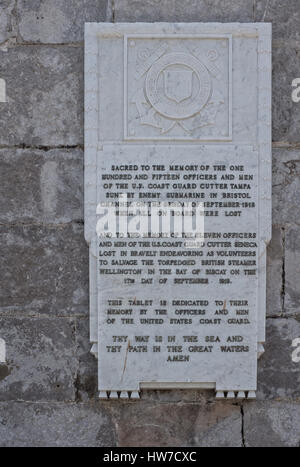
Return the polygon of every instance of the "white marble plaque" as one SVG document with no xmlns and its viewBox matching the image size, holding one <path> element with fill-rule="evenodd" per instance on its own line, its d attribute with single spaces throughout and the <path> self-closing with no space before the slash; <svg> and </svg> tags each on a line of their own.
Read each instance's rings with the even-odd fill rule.
<svg viewBox="0 0 300 467">
<path fill-rule="evenodd" d="M 87 23 L 85 34 L 85 235 L 90 248 L 90 336 L 93 354 L 98 358 L 99 394 L 101 398 L 138 398 L 141 390 L 149 388 L 215 388 L 217 398 L 254 398 L 256 389 L 257 358 L 262 354 L 265 338 L 266 250 L 271 234 L 271 28 L 269 24 L 166 23 L 100 24 Z M 179 235 L 174 233 L 185 221 L 200 202 L 203 222 L 195 239 L 188 238 L 186 229 Z M 160 210 L 160 218 L 171 219 L 173 233 L 162 235 L 161 227 L 152 230 L 150 210 Z M 98 235 L 108 217 L 108 205 L 117 215 L 115 230 L 110 223 L 105 237 Z M 186 217 L 180 218 L 184 206 Z"/>
</svg>

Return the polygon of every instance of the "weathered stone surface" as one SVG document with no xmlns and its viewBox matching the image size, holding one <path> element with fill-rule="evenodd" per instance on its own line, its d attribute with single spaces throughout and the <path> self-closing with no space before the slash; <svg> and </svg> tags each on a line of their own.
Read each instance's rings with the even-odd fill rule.
<svg viewBox="0 0 300 467">
<path fill-rule="evenodd" d="M 97 383 L 97 360 L 91 353 L 91 344 L 89 340 L 89 321 L 87 317 L 82 319 L 76 319 L 76 349 L 78 361 L 78 371 L 75 383 L 76 391 L 76 400 L 85 401 L 89 399 L 93 399 L 98 400 L 99 395 Z"/>
<path fill-rule="evenodd" d="M 296 49 L 285 45 L 281 47 L 273 47 L 273 54 L 272 58 L 273 62 L 272 105 L 273 130 L 272 137 L 275 142 L 295 143 L 300 141 L 300 134 L 299 130 L 300 124 L 300 105 L 292 101 L 291 94 L 293 89 L 292 84 L 292 80 L 300 76 L 300 52 Z"/>
<path fill-rule="evenodd" d="M 7 372 L 2 364 L 0 391 L 0 400 L 55 401 L 66 401 L 75 400 L 75 394 L 74 381 L 76 377 L 77 363 L 75 352 L 74 323 L 70 320 L 62 318 L 51 319 L 45 318 L 37 319 L 6 317 L 0 317 L 0 329 L 1 337 L 6 341 L 6 354 Z"/>
<path fill-rule="evenodd" d="M 233 2 L 230 0 L 187 0 L 183 2 L 182 0 L 145 0 L 142 2 L 138 0 L 115 0 L 115 20 L 132 22 L 137 21 L 151 22 L 152 21 L 168 21 L 172 22 L 176 21 L 193 22 L 225 21 L 229 22 L 231 21 L 248 22 L 253 21 L 253 5 L 251 1 L 247 0 L 237 0 Z"/>
<path fill-rule="evenodd" d="M 191 403 L 173 404 L 166 404 L 140 401 L 138 404 L 134 403 L 114 404 L 111 408 L 117 429 L 118 446 L 152 446 L 241 446 L 242 442 L 241 435 L 241 418 L 240 407 L 229 403 L 215 402 L 211 404 L 197 404 Z"/>
<path fill-rule="evenodd" d="M 293 403 L 277 402 L 269 403 L 265 402 L 259 403 L 250 403 L 244 405 L 244 427 L 245 445 L 248 447 L 299 447 L 300 419 L 300 404 Z"/>
<path fill-rule="evenodd" d="M 199 409 L 198 416 L 196 423 L 194 445 L 202 447 L 241 447 L 242 443 L 241 418 L 240 407 L 231 405 L 226 403 L 217 403 L 215 408 L 207 410 Z"/>
<path fill-rule="evenodd" d="M 0 180 L 0 222 L 28 222 L 61 223 L 83 219 L 83 152 L 79 149 L 57 149 L 45 151 L 30 149 L 20 149 L 9 148 L 0 150 L 0 161 L 1 165 Z"/>
<path fill-rule="evenodd" d="M 15 6 L 15 2 L 11 0 L 1 0 L 0 5 L 0 43 L 1 43 L 12 37 L 16 35 L 16 21 L 13 10 Z"/>
<path fill-rule="evenodd" d="M 272 183 L 273 187 L 272 199 L 273 203 L 273 223 L 278 224 L 299 223 L 300 215 L 300 198 L 299 187 L 300 165 L 300 150 L 282 148 L 282 149 L 273 149 L 273 179 Z"/>
<path fill-rule="evenodd" d="M 292 318 L 286 319 L 273 319 L 269 318 L 267 321 L 267 331 L 265 352 L 258 362 L 258 385 L 257 398 L 263 400 L 280 398 L 291 399 L 295 400 L 300 398 L 300 364 L 292 361 L 292 351 L 293 353 L 292 340 L 300 336 L 300 322 Z"/>
<path fill-rule="evenodd" d="M 175 389 L 169 390 L 148 390 L 142 391 L 142 396 L 143 400 L 154 401 L 162 403 L 167 402 L 195 402 L 203 404 L 207 403 L 209 404 L 215 401 L 215 390 L 211 390 Z"/>
<path fill-rule="evenodd" d="M 259 22 L 263 21 L 268 22 L 272 22 L 273 28 L 273 38 L 281 40 L 287 39 L 300 40 L 300 23 L 299 4 L 298 0 L 290 0 L 287 2 L 283 0 L 255 0 L 255 21 Z"/>
<path fill-rule="evenodd" d="M 47 43 L 69 43 L 83 40 L 84 26 L 84 22 L 101 22 L 106 20 L 107 6 L 108 0 L 68 0 L 67 2 L 63 0 L 34 0 L 29 2 L 25 0 L 19 0 L 17 9 L 19 24 L 19 30 L 21 37 L 24 41 Z"/>
<path fill-rule="evenodd" d="M 91 446 L 115 446 L 115 430 L 114 425 L 108 412 L 102 405 L 49 403 L 37 404 L 18 402 L 6 403 L 2 402 L 0 405 L 0 447 L 51 447 L 60 446 L 64 447 Z"/>
<path fill-rule="evenodd" d="M 291 226 L 286 229 L 285 238 L 285 266 L 284 309 L 288 312 L 292 312 L 300 314 L 300 292 L 299 288 L 300 266 L 300 226 Z"/>
<path fill-rule="evenodd" d="M 267 253 L 267 315 L 273 316 L 281 314 L 282 310 L 282 279 L 283 257 L 283 246 L 282 231 L 280 227 L 274 226 L 272 232 L 272 240 L 268 246 Z"/>
<path fill-rule="evenodd" d="M 32 225 L 25 226 L 19 225 L 1 226 L 1 242 L 6 247 L 1 249 L 2 275 L 0 290 L 2 312 L 24 312 L 28 314 L 45 313 L 53 315 L 68 315 L 74 312 L 88 314 L 88 250 L 83 235 L 83 226 L 79 224 L 66 224 L 58 226 Z"/>
<path fill-rule="evenodd" d="M 7 52 L 0 52 L 0 77 L 6 80 L 6 103 L 0 103 L 0 145 L 18 145 L 22 144 L 35 146 L 42 145 L 76 145 L 83 142 L 83 60 L 81 47 L 55 47 L 23 46 L 14 48 L 9 48 Z"/>
</svg>

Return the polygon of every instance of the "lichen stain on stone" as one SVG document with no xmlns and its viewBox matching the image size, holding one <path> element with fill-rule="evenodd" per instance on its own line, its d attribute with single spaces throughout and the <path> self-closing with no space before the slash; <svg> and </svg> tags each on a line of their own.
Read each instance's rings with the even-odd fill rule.
<svg viewBox="0 0 300 467">
<path fill-rule="evenodd" d="M 11 372 L 11 369 L 5 364 L 0 364 L 0 381 L 1 381 L 7 377 Z"/>
<path fill-rule="evenodd" d="M 57 165 L 56 161 L 47 161 L 42 168 L 41 173 L 41 190 L 42 200 L 44 211 L 46 215 L 54 215 L 57 203 L 57 188 L 58 184 Z"/>
</svg>

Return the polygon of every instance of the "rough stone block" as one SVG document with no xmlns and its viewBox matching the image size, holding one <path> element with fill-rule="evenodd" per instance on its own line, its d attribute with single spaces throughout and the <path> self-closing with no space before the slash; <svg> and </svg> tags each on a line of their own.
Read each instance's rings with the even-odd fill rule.
<svg viewBox="0 0 300 467">
<path fill-rule="evenodd" d="M 206 447 L 242 447 L 242 433 L 241 429 L 242 425 L 240 407 L 238 406 L 233 407 L 226 403 L 218 402 L 215 408 L 206 410 L 208 411 L 199 410 L 196 423 L 194 443 L 195 446 Z"/>
<path fill-rule="evenodd" d="M 300 292 L 299 288 L 300 266 L 300 226 L 291 226 L 286 229 L 285 238 L 285 273 L 284 296 L 284 309 L 288 312 L 296 313 L 300 315 Z"/>
<path fill-rule="evenodd" d="M 272 57 L 273 63 L 272 101 L 272 107 L 273 129 L 272 137 L 274 142 L 295 143 L 300 142 L 300 134 L 299 130 L 300 124 L 300 107 L 299 103 L 294 103 L 291 96 L 292 92 L 292 81 L 296 78 L 300 76 L 300 51 L 287 45 L 280 47 L 273 47 L 273 53 Z"/>
<path fill-rule="evenodd" d="M 75 383 L 76 391 L 76 399 L 78 400 L 85 401 L 89 399 L 93 399 L 98 400 L 99 394 L 97 383 L 97 360 L 91 353 L 91 344 L 89 338 L 89 321 L 87 317 L 82 319 L 76 319 L 76 349 L 78 361 L 78 369 L 77 378 Z"/>
<path fill-rule="evenodd" d="M 207 403 L 209 404 L 215 401 L 216 394 L 215 390 L 183 389 L 178 389 L 152 390 L 146 389 L 148 390 L 142 391 L 142 399 L 145 400 L 154 401 L 162 403 L 169 402 L 180 402 L 178 403 L 187 402 L 195 402 L 203 404 Z"/>
<path fill-rule="evenodd" d="M 87 405 L 89 404 L 35 403 L 16 402 L 8 403 L 2 402 L 0 405 L 0 447 L 7 447 L 82 447 L 115 446 L 115 430 L 113 422 L 107 410 L 103 406 Z"/>
<path fill-rule="evenodd" d="M 273 149 L 273 192 L 272 196 L 273 204 L 273 223 L 278 224 L 299 223 L 300 213 L 300 196 L 299 187 L 300 165 L 300 150 L 288 149 Z"/>
<path fill-rule="evenodd" d="M 0 145 L 6 145 L 45 146 L 54 145 L 75 145 L 83 143 L 83 59 L 81 47 L 57 47 L 23 46 L 21 47 L 9 48 L 7 52 L 0 52 L 0 75 L 6 82 L 6 103 L 0 103 Z"/>
<path fill-rule="evenodd" d="M 131 22 L 140 21 L 149 22 L 153 21 L 186 22 L 201 22 L 218 21 L 223 22 L 228 21 L 249 22 L 253 21 L 253 5 L 251 1 L 247 0 L 188 0 L 184 1 L 180 0 L 143 0 L 143 2 L 136 0 L 115 0 L 115 21 L 126 21 Z"/>
<path fill-rule="evenodd" d="M 241 418 L 240 407 L 229 403 L 217 402 L 210 404 L 203 404 L 188 403 L 176 404 L 172 403 L 168 404 L 155 403 L 141 400 L 137 403 L 123 403 L 118 406 L 111 404 L 111 408 L 117 429 L 118 445 L 124 447 L 155 446 L 159 447 L 170 446 L 232 446 L 236 447 L 242 445 L 241 432 Z"/>
<path fill-rule="evenodd" d="M 292 346 L 293 339 L 300 337 L 300 322 L 293 318 L 285 319 L 273 319 L 269 318 L 267 321 L 267 329 L 265 353 L 258 362 L 258 385 L 257 398 L 261 400 L 283 398 L 296 400 L 300 398 L 300 364 L 292 361 L 292 353 L 294 349 Z"/>
<path fill-rule="evenodd" d="M 88 314 L 88 250 L 83 235 L 83 226 L 79 224 L 66 224 L 58 226 L 32 225 L 25 226 L 19 225 L 1 226 L 1 243 L 6 246 L 1 250 L 2 277 L 0 289 L 2 312 L 25 312 L 29 315 L 35 315 L 39 313 L 45 313 L 53 315 L 68 315 L 76 313 Z"/>
<path fill-rule="evenodd" d="M 45 151 L 30 149 L 7 149 L 0 150 L 1 171 L 0 176 L 0 219 L 1 223 L 10 222 L 24 222 L 63 223 L 83 219 L 83 152 L 79 149 L 57 149 Z"/>
<path fill-rule="evenodd" d="M 0 4 L 0 43 L 4 42 L 8 39 L 12 37 L 16 36 L 16 19 L 14 13 L 15 2 L 11 0 L 2 0 Z"/>
<path fill-rule="evenodd" d="M 63 318 L 50 319 L 46 318 L 37 319 L 6 317 L 0 317 L 0 334 L 6 343 L 6 365 L 1 364 L 0 377 L 0 400 L 55 401 L 66 401 L 75 400 L 75 391 L 74 382 L 77 370 L 77 362 L 75 352 L 74 324 L 71 320 Z"/>
<path fill-rule="evenodd" d="M 299 447 L 300 417 L 300 404 L 283 402 L 263 402 L 259 403 L 250 403 L 244 406 L 244 429 L 245 445 L 248 447 Z"/>
<path fill-rule="evenodd" d="M 35 0 L 28 2 L 28 0 L 19 0 L 17 9 L 19 24 L 19 30 L 21 38 L 25 41 L 47 43 L 67 43 L 81 41 L 83 40 L 84 22 L 101 22 L 106 20 L 107 8 L 108 0 L 68 0 L 67 2 L 63 0 Z"/>
<path fill-rule="evenodd" d="M 274 226 L 272 232 L 272 239 L 267 250 L 267 300 L 266 298 L 267 306 L 267 315 L 272 316 L 282 314 L 282 295 L 283 291 L 282 286 L 282 281 L 283 255 L 284 257 L 283 249 L 282 228 Z"/>
<path fill-rule="evenodd" d="M 281 40 L 287 39 L 300 40 L 300 25 L 299 4 L 299 0 L 291 0 L 287 1 L 281 0 L 255 0 L 255 21 L 260 22 L 264 21 L 267 22 L 272 22 L 273 28 L 273 38 Z"/>
</svg>

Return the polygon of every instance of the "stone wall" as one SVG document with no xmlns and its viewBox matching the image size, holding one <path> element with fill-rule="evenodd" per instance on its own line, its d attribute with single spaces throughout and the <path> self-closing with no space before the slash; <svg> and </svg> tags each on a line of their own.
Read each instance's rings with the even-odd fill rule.
<svg viewBox="0 0 300 467">
<path fill-rule="evenodd" d="M 0 446 L 300 446 L 300 364 L 291 361 L 292 340 L 300 335 L 300 197 L 299 192 L 300 156 L 300 105 L 291 101 L 291 81 L 300 76 L 300 0 L 135 0 L 0 0 L 0 77 L 6 80 L 6 102 L 0 102 L 0 146 L 1 168 L 0 196 L 1 252 L 1 281 L 0 336 L 7 342 L 7 365 L 0 365 Z M 238 21 L 242 22 L 269 21 L 273 23 L 273 234 L 268 256 L 268 307 L 266 352 L 259 362 L 258 400 L 245 402 L 215 401 L 213 391 L 147 391 L 139 402 L 101 401 L 97 400 L 96 361 L 89 352 L 88 325 L 88 251 L 83 234 L 83 26 L 85 21 Z"/>
</svg>

